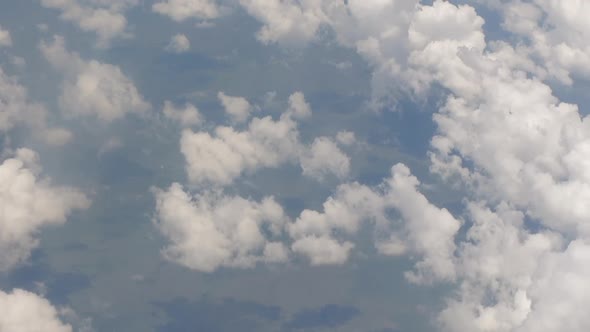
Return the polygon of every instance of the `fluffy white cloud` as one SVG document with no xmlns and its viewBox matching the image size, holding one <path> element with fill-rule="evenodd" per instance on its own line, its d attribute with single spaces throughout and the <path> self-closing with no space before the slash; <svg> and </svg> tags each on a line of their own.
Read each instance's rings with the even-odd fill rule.
<svg viewBox="0 0 590 332">
<path fill-rule="evenodd" d="M 183 126 L 187 127 L 201 124 L 203 120 L 202 116 L 197 108 L 193 105 L 189 103 L 186 103 L 183 108 L 178 108 L 173 105 L 171 101 L 165 101 L 163 111 L 165 117 L 178 122 Z"/>
<path fill-rule="evenodd" d="M 169 43 L 166 47 L 166 51 L 174 53 L 183 53 L 189 50 L 190 48 L 190 42 L 186 35 L 182 34 L 177 34 L 173 36 L 172 37 Z"/>
<path fill-rule="evenodd" d="M 336 140 L 341 144 L 346 146 L 354 144 L 356 141 L 356 137 L 354 132 L 348 131 L 339 131 L 336 136 Z"/>
<path fill-rule="evenodd" d="M 220 10 L 215 1 L 211 0 L 167 0 L 153 4 L 152 10 L 160 14 L 165 15 L 178 22 L 183 21 L 190 18 L 209 19 L 217 18 L 220 14 Z"/>
<path fill-rule="evenodd" d="M 37 332 L 41 331 L 48 332 L 72 332 L 72 327 L 68 324 L 63 323 L 60 318 L 60 312 L 48 300 L 33 293 L 20 289 L 15 289 L 7 293 L 0 290 L 0 310 L 2 313 L 0 316 L 0 331 L 27 332 Z"/>
<path fill-rule="evenodd" d="M 40 168 L 37 155 L 33 151 L 26 149 L 19 149 L 14 158 L 4 160 L 0 165 L 0 270 L 6 270 L 22 262 L 28 258 L 32 249 L 38 245 L 38 240 L 34 237 L 41 228 L 50 225 L 60 225 L 66 222 L 67 215 L 74 210 L 86 208 L 89 204 L 88 199 L 80 192 L 72 188 L 55 186 L 46 178 L 39 178 L 38 172 Z"/>
<path fill-rule="evenodd" d="M 252 110 L 252 106 L 250 104 L 245 98 L 241 97 L 228 96 L 223 92 L 219 92 L 218 97 L 226 112 L 231 118 L 233 122 L 237 123 L 241 123 L 246 121 L 249 117 Z"/>
<path fill-rule="evenodd" d="M 410 254 L 418 259 L 415 266 L 415 270 L 406 274 L 408 280 L 419 283 L 440 280 L 453 280 L 455 276 L 455 238 L 461 223 L 446 210 L 438 208 L 429 202 L 425 196 L 418 191 L 419 182 L 404 164 L 396 164 L 391 171 L 391 177 L 385 179 L 379 187 L 373 189 L 357 183 L 344 184 L 339 186 L 335 194 L 327 199 L 323 205 L 323 212 L 304 210 L 293 224 L 289 224 L 289 233 L 294 240 L 292 251 L 307 256 L 313 265 L 328 264 L 341 264 L 347 261 L 350 252 L 354 245 L 351 240 L 364 222 L 376 228 L 376 247 L 381 254 L 392 255 Z M 391 211 L 396 211 L 403 220 L 397 220 L 391 215 Z"/>
<path fill-rule="evenodd" d="M 0 47 L 7 46 L 11 46 L 12 44 L 12 40 L 11 35 L 9 31 L 4 29 L 0 26 Z"/>
<path fill-rule="evenodd" d="M 282 262 L 288 259 L 288 252 L 281 242 L 271 240 L 280 238 L 287 219 L 281 206 L 271 197 L 264 198 L 260 203 L 239 197 L 230 197 L 217 192 L 204 192 L 194 196 L 184 191 L 180 184 L 173 183 L 168 190 L 155 190 L 157 217 L 156 224 L 162 234 L 172 243 L 162 251 L 166 258 L 189 268 L 210 273 L 220 267 L 252 267 L 258 262 Z"/>
<path fill-rule="evenodd" d="M 0 132 L 5 132 L 17 126 L 24 126 L 30 128 L 35 136 L 50 144 L 57 145 L 61 145 L 67 142 L 71 137 L 71 133 L 65 129 L 48 127 L 47 120 L 48 111 L 43 105 L 29 101 L 26 88 L 19 84 L 16 78 L 7 75 L 0 66 Z"/>
<path fill-rule="evenodd" d="M 190 181 L 197 185 L 212 185 L 227 186 L 244 173 L 253 172 L 261 168 L 275 168 L 287 162 L 300 162 L 304 175 L 321 178 L 329 174 L 334 174 L 340 177 L 346 176 L 349 168 L 349 158 L 328 138 L 321 138 L 309 147 L 300 142 L 297 120 L 311 116 L 311 110 L 302 93 L 296 92 L 290 96 L 288 109 L 275 121 L 269 116 L 252 119 L 245 130 L 238 131 L 228 126 L 217 126 L 213 133 L 184 130 L 180 142 L 181 150 L 186 160 L 186 170 Z M 220 95 L 222 102 L 235 121 L 237 116 L 242 117 L 247 103 L 243 98 Z"/>
<path fill-rule="evenodd" d="M 124 13 L 128 9 L 137 5 L 140 0 L 40 0 L 43 6 L 48 8 L 59 9 L 61 12 L 60 18 L 64 20 L 72 22 L 78 25 L 80 29 L 96 33 L 98 40 L 98 46 L 105 47 L 109 45 L 112 39 L 125 36 L 127 35 L 125 31 L 127 23 Z"/>
<path fill-rule="evenodd" d="M 56 36 L 51 44 L 42 42 L 40 46 L 42 53 L 54 68 L 63 72 L 65 79 L 62 85 L 62 93 L 59 99 L 60 106 L 67 115 L 92 115 L 103 121 L 108 122 L 121 118 L 128 113 L 141 113 L 147 110 L 150 106 L 139 93 L 131 80 L 122 73 L 119 67 L 109 64 L 105 64 L 94 60 L 84 61 L 76 52 L 68 52 L 63 38 Z"/>
<path fill-rule="evenodd" d="M 301 157 L 301 166 L 304 175 L 312 177 L 321 180 L 325 178 L 328 174 L 333 174 L 340 178 L 344 178 L 348 175 L 350 167 L 350 158 L 340 150 L 334 141 L 327 137 L 319 137 L 314 140 L 308 151 L 304 152 Z"/>
<path fill-rule="evenodd" d="M 194 132 L 190 130 L 183 131 L 181 139 L 181 151 L 187 160 L 186 169 L 190 181 L 196 184 L 212 184 L 227 185 L 244 172 L 251 172 L 257 169 L 267 167 L 275 167 L 289 160 L 296 160 L 299 147 L 297 125 L 289 116 L 283 115 L 277 122 L 270 117 L 256 118 L 251 121 L 246 131 L 236 131 L 231 127 L 221 126 L 216 128 L 213 136 L 207 132 Z"/>
</svg>

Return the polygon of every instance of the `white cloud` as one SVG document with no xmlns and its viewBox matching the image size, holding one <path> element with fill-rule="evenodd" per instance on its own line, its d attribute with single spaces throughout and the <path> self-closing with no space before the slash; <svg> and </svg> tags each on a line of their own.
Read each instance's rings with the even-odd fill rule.
<svg viewBox="0 0 590 332">
<path fill-rule="evenodd" d="M 177 34 L 173 36 L 172 37 L 169 43 L 166 47 L 166 51 L 179 54 L 182 53 L 187 52 L 190 48 L 190 42 L 186 35 L 182 34 Z"/>
<path fill-rule="evenodd" d="M 85 31 L 94 32 L 98 38 L 98 46 L 103 47 L 109 46 L 112 39 L 127 36 L 126 29 L 127 21 L 124 15 L 125 11 L 137 5 L 140 0 L 40 0 L 43 6 L 48 8 L 59 9 L 61 12 L 60 18 L 77 24 L 79 28 Z"/>
<path fill-rule="evenodd" d="M 53 306 L 48 300 L 33 293 L 20 289 L 15 289 L 7 293 L 0 290 L 0 311 L 3 313 L 0 316 L 0 331 L 29 332 L 36 332 L 40 331 L 49 332 L 72 332 L 72 327 L 68 324 L 63 323 L 60 318 L 60 311 Z"/>
<path fill-rule="evenodd" d="M 12 44 L 12 40 L 11 35 L 9 31 L 4 29 L 0 26 L 0 47 L 7 46 L 11 46 Z"/>
<path fill-rule="evenodd" d="M 327 175 L 333 174 L 339 178 L 344 178 L 348 175 L 350 168 L 350 158 L 340 150 L 336 144 L 330 138 L 324 137 L 319 137 L 314 140 L 308 151 L 302 153 L 301 160 L 301 165 L 304 175 L 312 177 L 320 180 L 324 179 Z"/>
<path fill-rule="evenodd" d="M 26 88 L 19 84 L 16 78 L 7 75 L 0 66 L 0 132 L 5 132 L 17 126 L 24 126 L 30 128 L 36 137 L 50 144 L 57 145 L 65 144 L 71 137 L 71 133 L 65 129 L 49 127 L 46 120 L 48 115 L 47 109 L 41 104 L 30 102 Z"/>
<path fill-rule="evenodd" d="M 180 184 L 173 183 L 168 190 L 155 190 L 157 217 L 156 225 L 162 233 L 171 243 L 162 251 L 166 258 L 189 268 L 210 273 L 220 267 L 237 267 L 242 268 L 251 267 L 260 262 L 282 262 L 288 259 L 288 252 L 281 242 L 271 240 L 280 238 L 287 219 L 282 208 L 272 197 L 265 197 L 260 203 L 239 197 L 226 196 L 217 192 L 204 192 L 194 196 L 184 191 Z"/>
<path fill-rule="evenodd" d="M 341 144 L 347 146 L 354 144 L 356 141 L 356 137 L 354 132 L 348 131 L 339 131 L 336 136 L 336 140 Z"/>
<path fill-rule="evenodd" d="M 194 126 L 201 124 L 203 120 L 203 118 L 199 111 L 193 104 L 187 103 L 182 108 L 178 108 L 173 105 L 171 101 L 165 101 L 163 111 L 164 115 L 168 118 L 175 121 L 179 122 L 183 126 L 187 127 Z"/>
<path fill-rule="evenodd" d="M 74 210 L 86 208 L 89 204 L 88 199 L 80 192 L 72 188 L 55 186 L 46 178 L 39 178 L 38 172 L 40 168 L 37 155 L 33 151 L 26 149 L 19 149 L 14 158 L 4 160 L 0 165 L 0 270 L 6 270 L 24 261 L 29 257 L 31 251 L 39 244 L 35 236 L 42 227 L 53 225 L 60 225 L 66 222 L 67 215 Z"/>
<path fill-rule="evenodd" d="M 289 160 L 296 160 L 299 147 L 297 125 L 290 117 L 284 115 L 276 122 L 271 117 L 256 118 L 251 121 L 246 131 L 239 132 L 230 127 L 221 126 L 216 128 L 213 136 L 207 132 L 194 132 L 190 130 L 184 130 L 181 139 L 181 150 L 187 161 L 186 168 L 189 179 L 193 184 L 210 184 L 227 185 L 244 172 L 251 172 L 260 168 L 275 167 Z"/>
<path fill-rule="evenodd" d="M 252 107 L 248 101 L 245 98 L 241 97 L 228 96 L 223 92 L 219 92 L 217 96 L 223 106 L 225 111 L 231 118 L 234 123 L 242 123 L 248 120 Z"/>
<path fill-rule="evenodd" d="M 215 1 L 209 0 L 168 0 L 159 2 L 153 4 L 152 9 L 155 12 L 169 17 L 175 21 L 180 22 L 190 18 L 207 19 L 213 19 L 220 16 L 220 10 Z"/>
<path fill-rule="evenodd" d="M 401 229 L 395 230 L 393 234 L 388 241 L 378 243 L 378 248 L 382 253 L 398 255 L 400 250 L 407 250 L 413 254 L 417 254 L 421 257 L 416 264 L 416 271 L 407 273 L 408 279 L 414 282 L 430 282 L 434 280 L 453 280 L 455 276 L 454 256 L 455 252 L 455 236 L 459 230 L 461 223 L 450 214 L 448 210 L 439 208 L 430 203 L 426 197 L 418 191 L 419 180 L 411 174 L 409 169 L 404 164 L 396 164 L 391 171 L 391 178 L 387 180 L 388 185 L 387 202 L 399 212 L 403 220 Z"/>
<path fill-rule="evenodd" d="M 150 106 L 139 93 L 131 80 L 122 73 L 119 67 L 109 64 L 101 63 L 95 60 L 84 61 L 76 52 L 68 52 L 63 38 L 56 36 L 51 44 L 42 42 L 40 46 L 42 53 L 54 68 L 61 71 L 65 77 L 62 87 L 62 93 L 59 99 L 60 105 L 65 114 L 78 116 L 83 115 L 92 115 L 103 121 L 108 122 L 121 118 L 128 113 L 141 113 L 147 110 Z"/>
</svg>

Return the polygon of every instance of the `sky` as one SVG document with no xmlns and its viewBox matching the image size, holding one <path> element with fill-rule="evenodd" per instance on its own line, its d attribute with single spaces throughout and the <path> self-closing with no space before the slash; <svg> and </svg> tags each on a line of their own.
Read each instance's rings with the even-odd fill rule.
<svg viewBox="0 0 590 332">
<path fill-rule="evenodd" d="M 583 0 L 48 0 L 7 0 L 0 2 L 0 332 L 200 331 L 479 332 L 587 332 L 590 328 L 590 214 L 590 95 L 590 2 Z"/>
</svg>

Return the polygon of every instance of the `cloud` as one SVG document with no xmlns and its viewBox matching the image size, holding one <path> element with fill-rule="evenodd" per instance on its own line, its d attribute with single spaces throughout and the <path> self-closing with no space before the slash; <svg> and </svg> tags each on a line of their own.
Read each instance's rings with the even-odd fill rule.
<svg viewBox="0 0 590 332">
<path fill-rule="evenodd" d="M 225 111 L 230 117 L 234 123 L 241 123 L 245 122 L 249 118 L 252 107 L 246 99 L 242 97 L 235 97 L 226 95 L 224 92 L 219 92 L 217 96 L 219 100 L 223 106 Z"/>
<path fill-rule="evenodd" d="M 3 313 L 0 316 L 0 331 L 31 332 L 35 331 L 56 332 L 72 332 L 72 327 L 68 324 L 66 324 L 60 320 L 60 311 L 44 298 L 30 292 L 20 289 L 15 289 L 8 293 L 0 291 L 0 309 Z"/>
<path fill-rule="evenodd" d="M 41 4 L 47 8 L 57 9 L 61 11 L 60 19 L 75 23 L 78 27 L 84 31 L 94 32 L 97 36 L 97 45 L 100 47 L 107 47 L 111 43 L 112 39 L 128 36 L 126 32 L 127 21 L 124 15 L 125 11 L 139 4 L 139 0 L 45 0 L 41 0 Z"/>
<path fill-rule="evenodd" d="M 239 197 L 227 196 L 217 192 L 203 192 L 194 196 L 184 191 L 180 184 L 174 183 L 166 190 L 155 189 L 157 218 L 156 226 L 171 243 L 163 251 L 164 257 L 192 269 L 210 273 L 220 267 L 235 267 L 242 268 L 251 267 L 260 262 L 284 262 L 288 257 L 288 251 L 279 240 L 287 219 L 281 206 L 271 197 L 266 197 L 260 203 Z"/>
<path fill-rule="evenodd" d="M 179 54 L 182 53 L 187 52 L 190 48 L 190 42 L 186 35 L 182 34 L 177 34 L 173 36 L 172 37 L 169 43 L 166 47 L 166 51 Z"/>
<path fill-rule="evenodd" d="M 304 175 L 320 178 L 329 174 L 334 174 L 341 177 L 348 173 L 348 157 L 329 139 L 323 138 L 308 147 L 300 142 L 297 120 L 311 116 L 311 110 L 302 93 L 296 92 L 289 97 L 289 107 L 276 121 L 269 116 L 251 119 L 246 130 L 239 131 L 229 126 L 217 126 L 212 134 L 204 131 L 196 132 L 188 129 L 183 131 L 180 143 L 182 153 L 186 160 L 186 170 L 190 182 L 196 185 L 208 185 L 226 186 L 242 175 L 263 168 L 275 168 L 287 162 L 300 162 Z M 235 122 L 236 114 L 243 117 L 247 102 L 243 98 L 220 95 L 220 99 L 226 104 L 226 110 L 233 113 L 232 118 Z"/>
<path fill-rule="evenodd" d="M 59 98 L 59 103 L 64 113 L 71 116 L 93 116 L 104 122 L 111 122 L 122 117 L 128 113 L 144 113 L 150 106 L 139 93 L 131 80 L 123 74 L 119 67 L 109 64 L 105 64 L 94 60 L 84 61 L 76 52 L 68 52 L 63 37 L 56 36 L 52 43 L 41 42 L 40 48 L 44 56 L 55 69 L 61 71 L 65 78 L 61 88 L 62 92 Z"/>
<path fill-rule="evenodd" d="M 32 130 L 34 135 L 47 143 L 54 145 L 64 145 L 71 137 L 71 133 L 65 129 L 49 127 L 47 123 L 48 111 L 43 105 L 29 101 L 27 89 L 19 83 L 15 77 L 8 76 L 0 66 L 0 132 L 6 132 L 17 126 L 24 126 Z"/>
<path fill-rule="evenodd" d="M 4 160 L 0 165 L 0 204 L 2 213 L 0 217 L 0 270 L 7 270 L 25 261 L 29 256 L 31 251 L 39 244 L 35 236 L 41 228 L 51 225 L 60 225 L 65 223 L 68 215 L 74 210 L 88 208 L 89 200 L 81 193 L 75 189 L 68 187 L 53 186 L 48 178 L 39 178 L 40 167 L 36 153 L 27 149 L 18 149 L 15 157 Z"/>
<path fill-rule="evenodd" d="M 301 158 L 301 166 L 304 175 L 320 180 L 324 179 L 327 175 L 333 174 L 339 178 L 344 178 L 348 175 L 350 168 L 350 158 L 340 150 L 334 141 L 327 137 L 319 137 L 314 140 L 308 151 L 304 152 Z"/>
<path fill-rule="evenodd" d="M 213 19 L 220 16 L 220 10 L 215 1 L 209 0 L 168 0 L 159 2 L 153 4 L 152 9 L 155 12 L 169 17 L 175 21 L 180 22 L 190 18 L 207 19 Z"/>
<path fill-rule="evenodd" d="M 178 108 L 173 105 L 171 101 L 165 101 L 163 111 L 165 117 L 178 122 L 183 126 L 187 127 L 199 125 L 203 122 L 203 117 L 199 111 L 193 104 L 187 103 L 182 108 Z"/>
<path fill-rule="evenodd" d="M 0 47 L 12 46 L 12 40 L 11 35 L 9 31 L 4 29 L 0 26 Z"/>
</svg>

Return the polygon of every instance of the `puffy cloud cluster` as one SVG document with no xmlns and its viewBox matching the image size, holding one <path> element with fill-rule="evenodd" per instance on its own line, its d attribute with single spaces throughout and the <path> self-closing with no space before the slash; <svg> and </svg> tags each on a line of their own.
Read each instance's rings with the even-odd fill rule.
<svg viewBox="0 0 590 332">
<path fill-rule="evenodd" d="M 551 76 L 566 84 L 573 84 L 572 75 L 585 78 L 590 77 L 590 26 L 586 18 L 590 13 L 590 4 L 583 1 L 573 1 L 563 2 L 551 0 L 518 1 L 510 0 L 500 4 L 490 3 L 500 11 L 503 18 L 503 28 L 521 38 L 522 45 L 517 50 L 527 57 L 541 59 L 537 63 L 538 67 L 535 74 L 541 77 Z"/>
<path fill-rule="evenodd" d="M 18 126 L 24 126 L 32 130 L 34 135 L 50 144 L 57 145 L 61 145 L 67 142 L 71 137 L 71 133 L 65 129 L 59 128 L 52 128 L 47 123 L 48 111 L 43 105 L 29 101 L 27 90 L 24 86 L 20 85 L 16 77 L 8 76 L 0 66 L 0 133 L 8 131 Z"/>
<path fill-rule="evenodd" d="M 190 18 L 207 19 L 212 19 L 220 16 L 220 10 L 221 10 L 214 0 L 165 0 L 153 4 L 152 9 L 155 12 L 169 17 L 175 21 L 180 22 Z"/>
<path fill-rule="evenodd" d="M 147 110 L 150 106 L 140 94 L 132 81 L 116 66 L 99 62 L 95 60 L 84 61 L 77 53 L 68 51 L 65 47 L 65 43 L 62 37 L 56 36 L 51 43 L 42 42 L 40 46 L 42 53 L 52 66 L 63 73 L 65 79 L 62 85 L 62 92 L 59 98 L 59 103 L 65 114 L 73 116 L 87 115 L 94 116 L 100 120 L 108 122 L 121 118 L 128 113 L 141 113 Z"/>
<path fill-rule="evenodd" d="M 112 39 L 126 36 L 127 21 L 124 15 L 125 11 L 139 4 L 139 0 L 41 0 L 41 3 L 44 7 L 61 10 L 61 19 L 75 23 L 78 27 L 84 31 L 94 32 L 98 37 L 97 45 L 101 47 L 105 47 L 109 45 Z"/>
<path fill-rule="evenodd" d="M 300 142 L 297 120 L 311 116 L 311 110 L 302 93 L 298 92 L 290 95 L 288 108 L 276 121 L 269 116 L 252 119 L 244 131 L 239 131 L 229 126 L 217 126 L 212 134 L 205 131 L 194 132 L 189 129 L 183 131 L 180 143 L 182 152 L 186 159 L 186 168 L 189 179 L 195 185 L 228 185 L 244 173 L 253 172 L 261 168 L 270 168 L 277 167 L 287 162 L 295 162 L 300 161 L 304 174 L 318 178 L 331 174 L 341 177 L 347 176 L 349 169 L 349 159 L 331 139 L 323 137 L 316 140 L 309 148 Z M 230 97 L 220 93 L 219 98 L 233 121 L 241 120 L 249 115 L 250 105 L 244 98 Z"/>
<path fill-rule="evenodd" d="M 264 198 L 260 203 L 239 197 L 228 196 L 214 191 L 207 191 L 194 196 L 184 191 L 180 184 L 174 183 L 166 190 L 155 190 L 157 217 L 156 226 L 172 243 L 162 251 L 166 258 L 192 269 L 209 272 L 221 267 L 251 267 L 258 262 L 281 262 L 287 260 L 288 252 L 280 241 L 287 218 L 281 206 L 271 197 Z"/>
<path fill-rule="evenodd" d="M 64 224 L 68 215 L 74 210 L 86 208 L 89 204 L 88 199 L 76 189 L 52 185 L 49 179 L 39 177 L 40 168 L 36 153 L 27 149 L 18 149 L 15 157 L 4 160 L 0 165 L 0 270 L 7 270 L 23 262 L 29 257 L 31 251 L 39 244 L 35 236 L 40 229 L 46 226 Z"/>
<path fill-rule="evenodd" d="M 53 306 L 49 301 L 33 293 L 20 289 L 15 289 L 8 293 L 0 291 L 0 311 L 3 313 L 0 316 L 0 331 L 29 332 L 35 332 L 39 331 L 50 332 L 69 332 L 73 331 L 72 326 L 62 322 L 60 311 Z"/>
<path fill-rule="evenodd" d="M 458 179 L 469 195 L 464 213 L 467 238 L 461 241 L 455 238 L 461 223 L 447 211 L 432 206 L 416 188 L 416 181 L 403 166 L 396 166 L 384 192 L 365 189 L 365 202 L 382 202 L 367 215 L 362 208 L 345 209 L 356 204 L 346 196 L 349 187 L 342 187 L 324 206 L 324 212 L 304 211 L 288 230 L 295 238 L 293 250 L 308 255 L 314 263 L 343 262 L 354 244 L 341 236 L 353 234 L 359 220 L 381 217 L 379 209 L 387 204 L 399 212 L 404 221 L 388 226 L 397 228 L 390 237 L 377 241 L 378 250 L 387 254 L 399 254 L 412 251 L 421 253 L 414 272 L 406 274 L 411 281 L 455 280 L 459 286 L 439 316 L 440 327 L 446 331 L 586 331 L 590 322 L 580 308 L 587 306 L 588 251 L 589 189 L 588 162 L 590 158 L 588 118 L 581 115 L 577 106 L 560 101 L 544 79 L 553 78 L 572 85 L 572 76 L 586 77 L 590 71 L 587 14 L 590 7 L 582 1 L 569 2 L 546 0 L 520 1 L 504 0 L 486 2 L 502 11 L 505 29 L 521 37 L 516 46 L 504 41 L 485 41 L 482 19 L 471 6 L 435 0 L 430 6 L 414 1 L 262 1 L 241 1 L 250 13 L 264 24 L 258 38 L 265 42 L 307 42 L 315 38 L 321 26 L 331 26 L 341 44 L 355 48 L 374 68 L 373 87 L 376 96 L 387 95 L 392 87 L 407 86 L 412 92 L 426 93 L 433 82 L 450 92 L 446 102 L 434 118 L 439 130 L 432 140 L 432 171 L 451 181 Z M 295 21 L 309 22 L 304 28 L 290 23 Z M 337 217 L 335 211 L 346 211 L 347 218 Z"/>
</svg>

